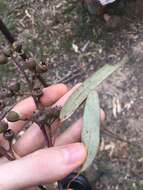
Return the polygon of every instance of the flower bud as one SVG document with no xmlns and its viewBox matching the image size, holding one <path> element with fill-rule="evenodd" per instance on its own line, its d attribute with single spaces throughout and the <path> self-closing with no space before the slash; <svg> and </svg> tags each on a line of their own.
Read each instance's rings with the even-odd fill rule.
<svg viewBox="0 0 143 190">
<path fill-rule="evenodd" d="M 3 133 L 7 131 L 8 127 L 8 123 L 4 121 L 0 121 L 0 133 Z"/>
<path fill-rule="evenodd" d="M 9 122 L 15 122 L 20 120 L 20 118 L 19 114 L 14 111 L 10 111 L 7 115 L 6 117 Z"/>
</svg>

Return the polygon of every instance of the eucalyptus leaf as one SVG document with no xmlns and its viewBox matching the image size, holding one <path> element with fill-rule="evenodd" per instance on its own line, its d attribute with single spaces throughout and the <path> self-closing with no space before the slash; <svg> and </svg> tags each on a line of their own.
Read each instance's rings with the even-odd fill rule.
<svg viewBox="0 0 143 190">
<path fill-rule="evenodd" d="M 87 158 L 81 170 L 81 172 L 87 169 L 92 163 L 95 157 L 98 150 L 100 139 L 100 106 L 99 99 L 98 95 L 96 91 L 92 91 L 87 98 L 84 111 L 83 119 L 83 123 L 82 136 L 81 134 L 82 141 L 87 149 Z"/>
<path fill-rule="evenodd" d="M 128 56 L 124 56 L 124 58 L 118 64 L 114 65 L 109 65 L 107 64 L 100 69 L 96 72 L 89 78 L 83 82 L 81 86 L 73 93 L 65 104 L 60 113 L 60 117 L 61 121 L 63 121 L 69 118 L 74 112 L 81 104 L 87 97 L 90 92 L 91 91 L 97 87 L 100 84 L 109 76 L 115 71 L 122 65 L 128 62 Z"/>
</svg>

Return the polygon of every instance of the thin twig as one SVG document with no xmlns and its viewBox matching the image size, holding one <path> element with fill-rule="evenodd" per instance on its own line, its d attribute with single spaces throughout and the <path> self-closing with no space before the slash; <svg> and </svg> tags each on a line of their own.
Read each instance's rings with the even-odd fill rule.
<svg viewBox="0 0 143 190">
<path fill-rule="evenodd" d="M 10 44 L 13 45 L 15 42 L 16 41 L 12 34 L 6 26 L 4 22 L 3 22 L 1 18 L 0 19 L 0 29 L 3 34 Z M 21 49 L 20 49 L 16 52 L 19 53 L 19 54 L 23 60 L 24 62 L 27 58 L 28 60 L 28 57 L 24 51 L 23 50 L 21 46 Z M 48 85 L 43 77 L 39 74 L 37 77 L 38 79 L 44 87 L 47 87 Z"/>
<path fill-rule="evenodd" d="M 42 185 L 37 186 L 41 189 L 39 190 L 47 190 L 47 188 Z"/>
<path fill-rule="evenodd" d="M 27 75 L 22 66 L 22 65 L 19 64 L 13 56 L 12 55 L 12 60 L 13 60 L 15 65 L 23 75 L 25 78 L 29 87 L 29 89 L 31 93 L 32 95 L 33 93 L 32 94 L 33 90 L 32 81 L 30 81 Z M 37 108 L 39 108 L 39 102 L 38 102 L 36 97 L 33 95 L 32 96 L 33 98 Z"/>
<path fill-rule="evenodd" d="M 43 134 L 46 141 L 47 148 L 48 147 L 50 146 L 49 136 L 48 136 L 46 131 L 45 126 L 40 125 L 40 128 Z"/>
<path fill-rule="evenodd" d="M 48 87 L 49 85 L 41 75 L 39 75 L 41 74 L 37 75 L 38 80 L 40 81 L 43 86 L 44 87 Z"/>
<path fill-rule="evenodd" d="M 45 128 L 46 134 L 49 140 L 49 147 L 52 147 L 53 145 L 52 141 L 52 137 L 51 124 L 50 126 L 46 125 L 43 127 Z"/>
<path fill-rule="evenodd" d="M 14 106 L 15 105 L 12 106 L 7 110 L 0 116 L 0 120 L 4 119 L 5 117 L 8 113 Z"/>
<path fill-rule="evenodd" d="M 14 62 L 14 64 L 18 69 L 24 76 L 28 84 L 30 90 L 32 93 L 32 89 L 31 82 L 28 77 L 22 66 L 18 63 L 14 57 L 12 55 L 12 59 Z"/>
<path fill-rule="evenodd" d="M 9 161 L 13 161 L 15 159 L 10 155 L 8 154 L 7 150 L 4 149 L 4 147 L 0 146 L 0 154 L 8 159 Z"/>
<path fill-rule="evenodd" d="M 0 29 L 1 31 L 5 37 L 11 44 L 14 43 L 15 39 L 14 38 L 6 26 L 3 22 L 1 18 L 0 19 Z"/>
<path fill-rule="evenodd" d="M 15 161 L 16 159 L 15 154 L 14 154 L 12 145 L 12 141 L 10 141 L 9 144 L 9 151 L 12 156 L 14 159 Z"/>
</svg>

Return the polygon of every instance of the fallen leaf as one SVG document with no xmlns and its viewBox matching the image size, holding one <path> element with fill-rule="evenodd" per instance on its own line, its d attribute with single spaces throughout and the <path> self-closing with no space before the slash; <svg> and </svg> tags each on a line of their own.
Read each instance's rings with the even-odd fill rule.
<svg viewBox="0 0 143 190">
<path fill-rule="evenodd" d="M 73 51 L 74 50 L 77 54 L 79 51 L 79 49 L 77 45 L 76 44 L 72 44 Z"/>
</svg>

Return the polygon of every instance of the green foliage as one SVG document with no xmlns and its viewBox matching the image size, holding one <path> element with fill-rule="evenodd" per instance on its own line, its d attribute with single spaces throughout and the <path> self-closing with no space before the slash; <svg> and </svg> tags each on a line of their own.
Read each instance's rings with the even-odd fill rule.
<svg viewBox="0 0 143 190">
<path fill-rule="evenodd" d="M 121 61 L 119 64 L 113 65 L 106 65 L 100 69 L 89 78 L 83 82 L 83 83 L 71 96 L 65 104 L 61 112 L 60 117 L 60 118 L 62 121 L 68 119 L 87 97 L 92 90 L 93 90 L 99 85 L 109 76 L 122 65 L 122 64 L 127 62 L 128 61 L 128 57 L 126 55 Z"/>
<path fill-rule="evenodd" d="M 63 121 L 69 118 L 84 101 L 86 100 L 85 108 L 84 113 L 84 119 L 82 135 L 82 141 L 85 145 L 87 148 L 88 155 L 86 160 L 81 171 L 83 171 L 89 167 L 94 159 L 98 149 L 100 138 L 99 127 L 100 129 L 100 109 L 98 96 L 95 92 L 96 87 L 100 84 L 109 76 L 115 71 L 122 65 L 128 62 L 128 56 L 124 56 L 124 58 L 118 64 L 114 65 L 106 65 L 100 69 L 89 78 L 83 82 L 83 84 L 73 93 L 65 104 L 60 113 L 60 117 L 61 121 Z"/>
<path fill-rule="evenodd" d="M 98 150 L 100 139 L 100 108 L 99 99 L 98 95 L 96 91 L 92 91 L 87 98 L 85 107 L 84 111 L 83 122 L 82 137 L 82 141 L 87 149 L 87 158 L 81 170 L 82 171 L 86 170 L 92 163 L 95 157 Z"/>
</svg>

